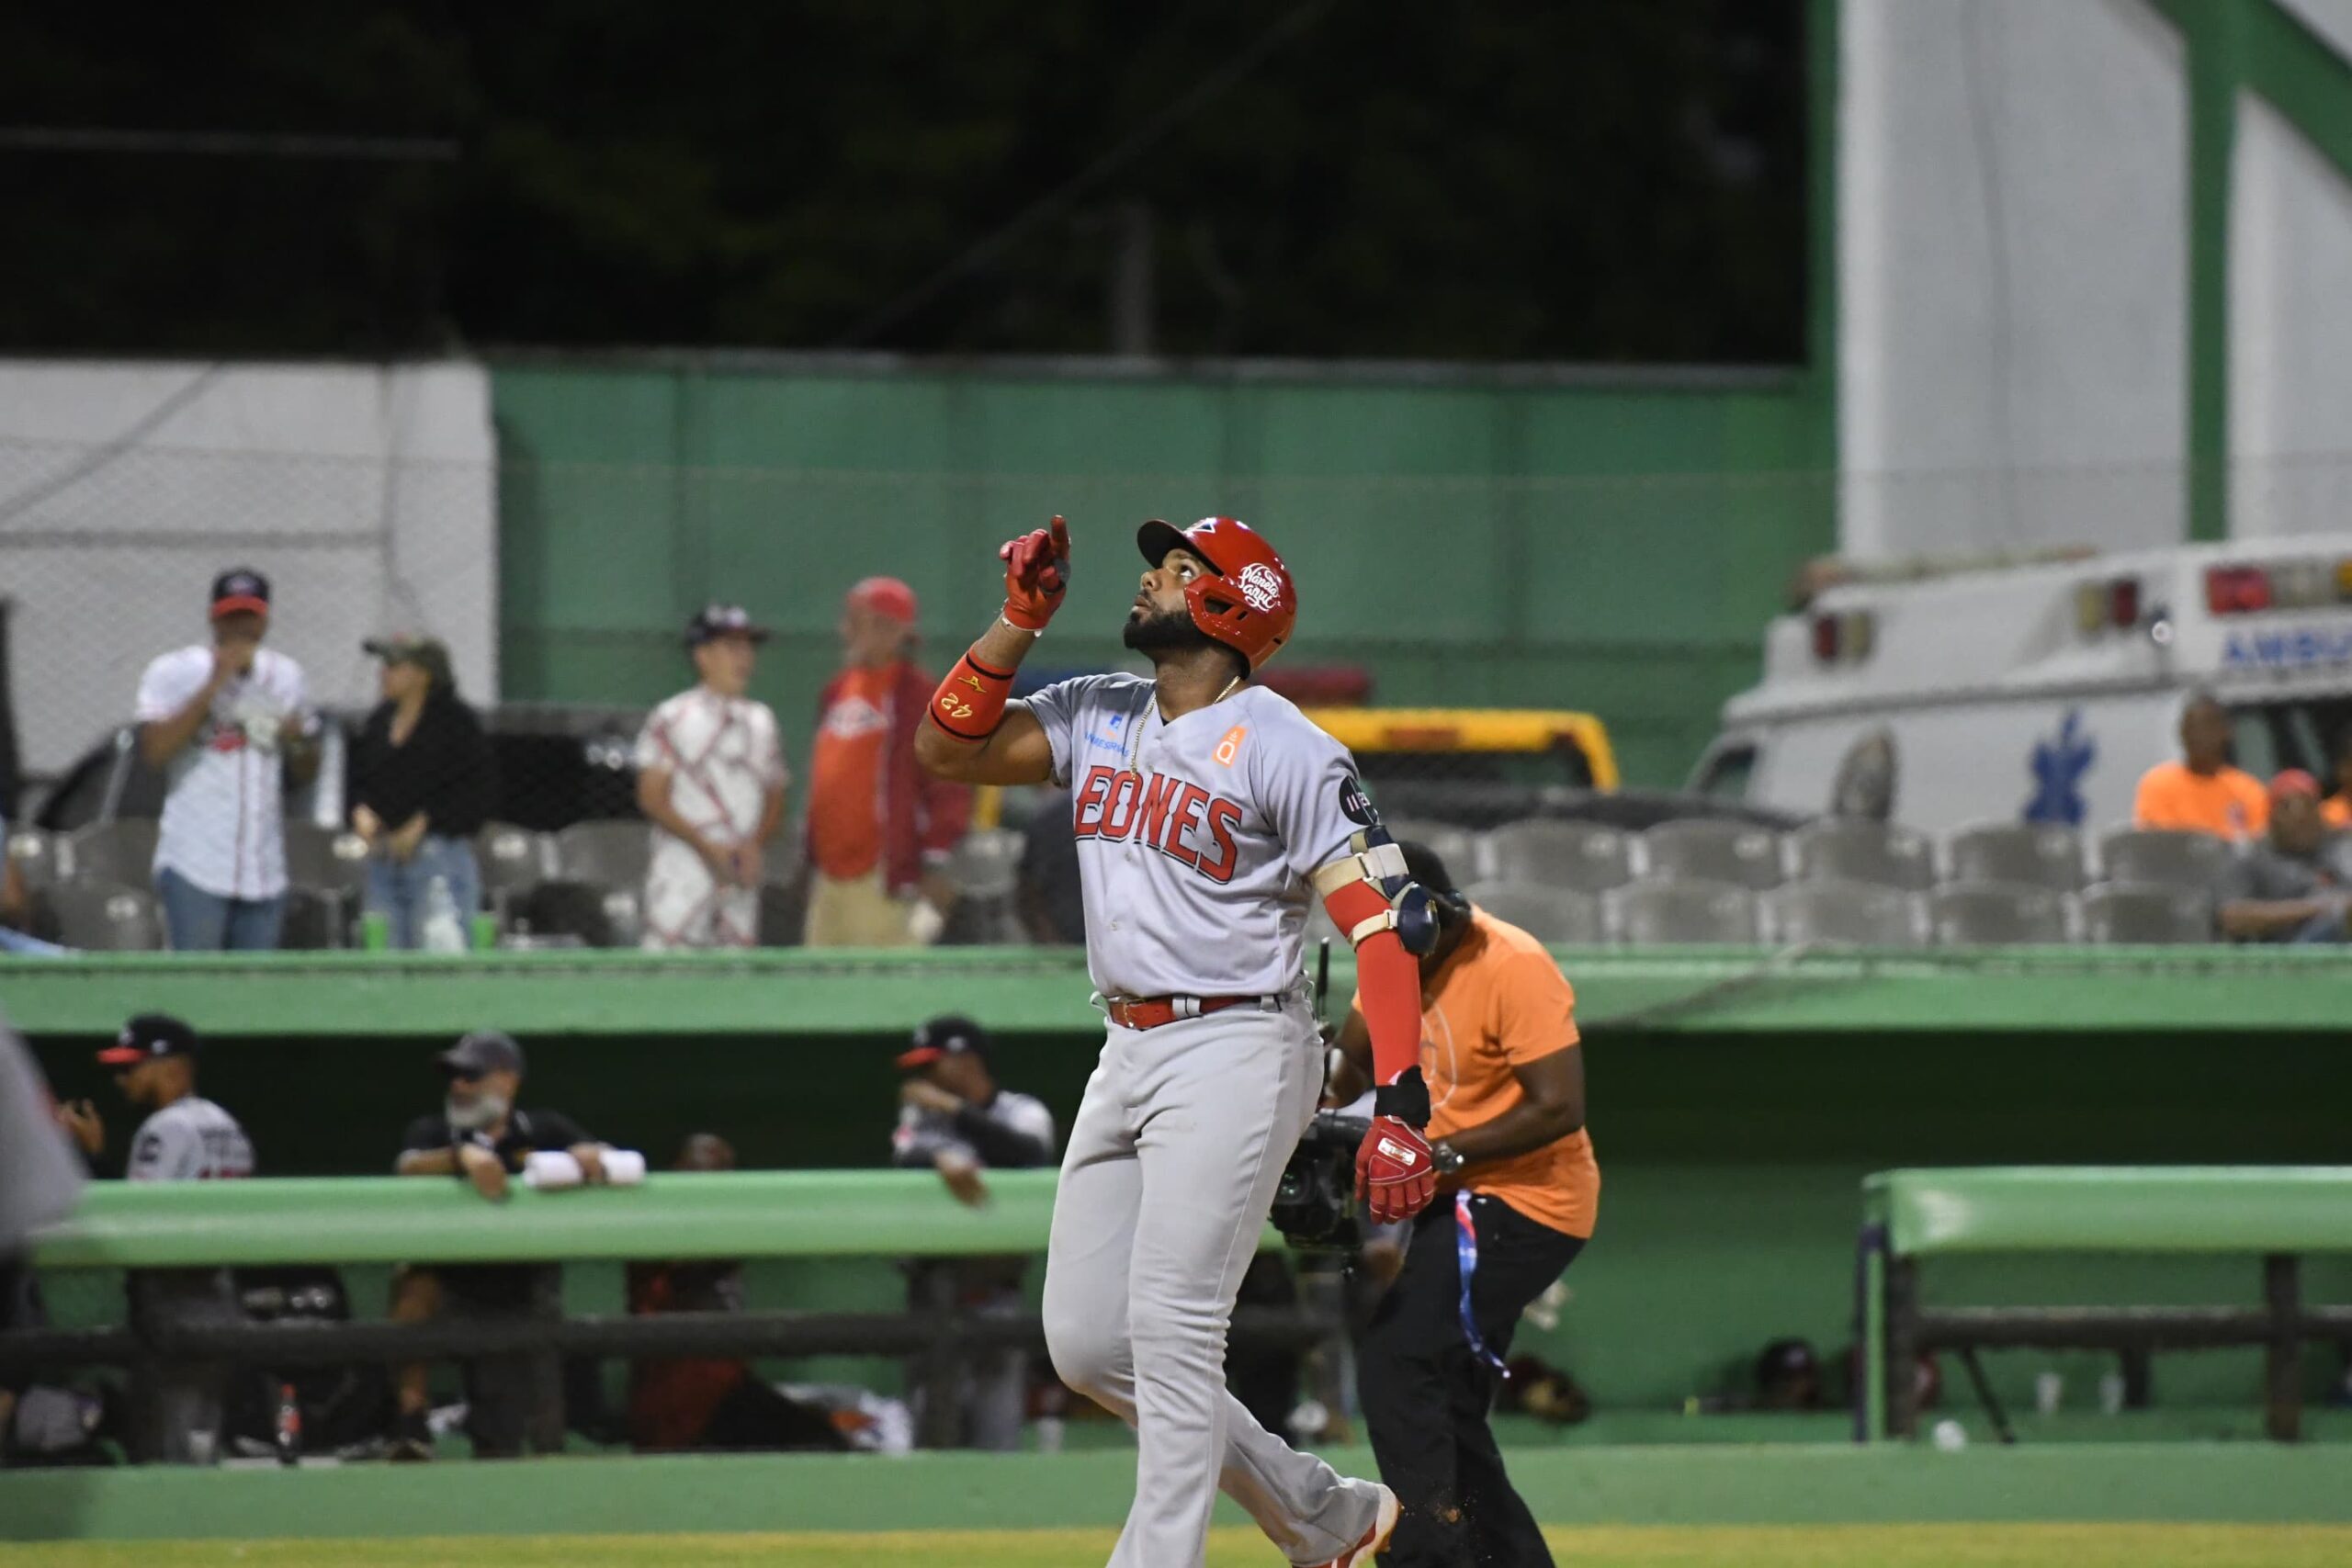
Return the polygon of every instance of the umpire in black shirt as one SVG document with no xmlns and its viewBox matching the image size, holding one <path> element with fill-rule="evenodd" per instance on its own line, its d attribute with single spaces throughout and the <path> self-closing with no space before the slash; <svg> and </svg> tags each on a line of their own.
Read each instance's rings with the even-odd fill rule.
<svg viewBox="0 0 2352 1568">
<path fill-rule="evenodd" d="M 420 946 L 433 879 L 447 881 L 460 922 L 469 924 L 481 901 L 481 878 L 472 840 L 492 810 L 496 773 L 491 748 L 476 715 L 458 696 L 445 644 L 427 638 L 371 639 L 363 647 L 382 660 L 382 701 L 369 715 L 353 748 L 351 826 L 369 845 L 365 908 L 388 922 L 390 947 L 404 949 Z"/>
<path fill-rule="evenodd" d="M 486 1200 L 500 1201 L 535 1151 L 569 1151 L 591 1184 L 604 1180 L 603 1145 L 561 1111 L 519 1109 L 515 1103 L 526 1067 L 522 1049 L 511 1037 L 492 1030 L 468 1033 L 438 1058 L 447 1086 L 443 1111 L 412 1122 L 395 1167 L 396 1175 L 464 1179 Z M 560 1363 L 551 1352 L 529 1352 L 469 1359 L 466 1363 L 470 1435 L 477 1458 L 519 1457 L 527 1443 L 541 1452 L 561 1451 L 564 1429 Z M 390 1314 L 396 1322 L 459 1317 L 560 1316 L 560 1268 L 550 1264 L 403 1267 L 395 1273 Z M 421 1460 L 432 1457 L 426 1366 L 419 1362 L 398 1369 L 395 1459 Z"/>
</svg>

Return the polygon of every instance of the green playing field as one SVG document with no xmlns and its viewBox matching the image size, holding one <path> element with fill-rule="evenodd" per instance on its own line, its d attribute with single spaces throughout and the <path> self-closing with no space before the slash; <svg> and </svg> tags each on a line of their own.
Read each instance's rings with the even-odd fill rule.
<svg viewBox="0 0 2352 1568">
<path fill-rule="evenodd" d="M 1099 1529 L 898 1533 L 421 1538 L 397 1540 L 144 1542 L 0 1546 L 0 1564 L 11 1568 L 629 1568 L 655 1564 L 706 1568 L 1085 1568 L 1106 1558 L 1114 1534 Z M 1577 1528 L 1549 1532 L 1556 1558 L 1577 1568 L 2336 1568 L 2352 1560 L 2352 1526 L 2129 1524 Z M 1208 1568 L 1266 1568 L 1272 1553 L 1254 1531 L 1220 1529 L 1212 1540 Z"/>
</svg>

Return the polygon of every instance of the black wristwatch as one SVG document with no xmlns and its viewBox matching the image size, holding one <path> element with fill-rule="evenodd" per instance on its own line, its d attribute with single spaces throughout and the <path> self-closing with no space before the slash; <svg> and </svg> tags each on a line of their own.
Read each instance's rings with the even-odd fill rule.
<svg viewBox="0 0 2352 1568">
<path fill-rule="evenodd" d="M 1449 1176 L 1458 1173 L 1465 1163 L 1464 1156 L 1449 1143 L 1443 1140 L 1440 1140 L 1431 1145 L 1432 1166 L 1440 1175 Z"/>
</svg>

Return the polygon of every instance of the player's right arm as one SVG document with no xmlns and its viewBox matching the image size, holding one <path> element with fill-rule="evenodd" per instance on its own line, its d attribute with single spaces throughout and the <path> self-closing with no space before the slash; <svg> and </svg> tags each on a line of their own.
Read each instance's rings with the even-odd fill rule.
<svg viewBox="0 0 2352 1568">
<path fill-rule="evenodd" d="M 238 671 L 230 648 L 212 650 L 202 676 L 192 688 L 186 682 L 188 671 L 178 655 L 166 655 L 152 662 L 142 677 L 137 698 L 138 740 L 142 758 L 151 767 L 161 768 L 190 742 L 209 716 L 214 698 Z M 249 645 L 239 645 L 248 668 L 253 655 Z"/>
<path fill-rule="evenodd" d="M 1069 569 L 1069 541 L 1064 519 L 1057 515 L 1048 525 L 1005 544 L 999 554 L 1006 563 L 1006 598 L 1002 613 L 943 680 L 914 738 L 918 761 L 933 776 L 976 784 L 1022 784 L 1047 782 L 1053 772 L 1052 749 L 1043 725 L 1024 704 L 1009 700 L 1013 675 L 1065 596 Z"/>
</svg>

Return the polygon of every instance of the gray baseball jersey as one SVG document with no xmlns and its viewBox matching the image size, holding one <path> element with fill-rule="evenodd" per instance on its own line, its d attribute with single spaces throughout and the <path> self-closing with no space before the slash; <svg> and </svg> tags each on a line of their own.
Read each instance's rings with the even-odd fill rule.
<svg viewBox="0 0 2352 1568">
<path fill-rule="evenodd" d="M 1094 986 L 1104 995 L 1127 997 L 1269 995 L 1285 992 L 1298 981 L 1311 872 L 1345 853 L 1351 834 L 1377 821 L 1348 751 L 1279 694 L 1252 685 L 1171 722 L 1161 717 L 1148 677 L 1114 673 L 1076 678 L 1044 688 L 1026 700 L 1051 745 L 1054 781 L 1069 786 L 1085 910 L 1089 965 Z"/>
<path fill-rule="evenodd" d="M 153 1181 L 241 1179 L 254 1175 L 254 1161 L 248 1137 L 233 1117 L 216 1103 L 192 1094 L 152 1114 L 135 1134 L 125 1176 L 131 1181 Z"/>
</svg>

